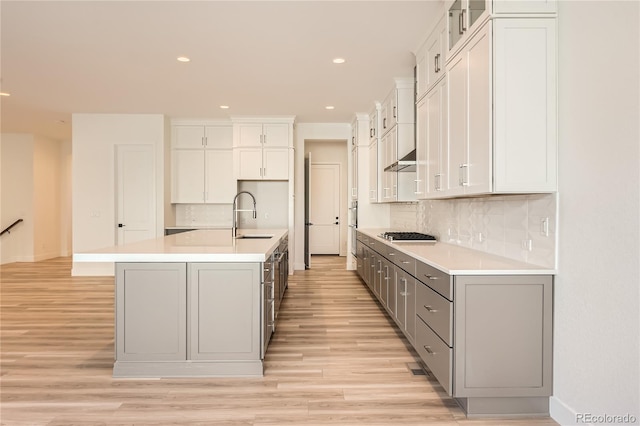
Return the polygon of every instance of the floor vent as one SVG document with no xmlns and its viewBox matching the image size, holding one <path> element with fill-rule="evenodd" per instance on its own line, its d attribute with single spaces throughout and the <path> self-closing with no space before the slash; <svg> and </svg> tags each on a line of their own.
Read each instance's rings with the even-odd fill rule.
<svg viewBox="0 0 640 426">
<path fill-rule="evenodd" d="M 421 369 L 412 369 L 410 370 L 412 374 L 412 375 L 416 376 L 423 375 L 427 375 L 425 371 L 424 370 L 420 368 Z"/>
<path fill-rule="evenodd" d="M 418 363 L 413 362 L 415 363 L 407 363 L 407 366 L 409 370 L 413 376 L 430 376 L 430 375 L 429 371 L 425 369 Z"/>
</svg>

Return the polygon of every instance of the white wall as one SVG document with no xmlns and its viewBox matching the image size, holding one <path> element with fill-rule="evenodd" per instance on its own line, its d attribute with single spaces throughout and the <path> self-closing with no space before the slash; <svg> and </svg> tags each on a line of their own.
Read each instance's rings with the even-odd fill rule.
<svg viewBox="0 0 640 426">
<path fill-rule="evenodd" d="M 2 185 L 0 193 L 2 200 L 2 210 L 0 214 L 0 225 L 3 229 L 21 217 L 25 221 L 20 223 L 7 234 L 0 237 L 0 244 L 2 244 L 2 264 L 16 262 L 32 262 L 34 258 L 34 173 L 33 169 L 34 165 L 33 157 L 35 144 L 33 135 L 27 134 L 2 134 L 0 147 L 2 151 L 1 160 Z"/>
<path fill-rule="evenodd" d="M 156 235 L 162 237 L 164 224 L 164 171 L 165 131 L 166 125 L 164 116 L 155 114 L 73 114 L 72 127 L 73 253 L 116 245 L 116 236 L 115 149 L 116 145 L 153 145 L 156 168 Z M 113 264 L 94 264 L 74 261 L 72 275 L 113 275 Z"/>
<path fill-rule="evenodd" d="M 639 229 L 639 140 L 639 51 L 639 3 L 635 1 L 605 2 L 560 1 L 559 6 L 559 247 L 559 272 L 555 284 L 554 349 L 554 395 L 552 399 L 552 416 L 562 424 L 575 424 L 578 413 L 621 415 L 632 413 L 640 422 L 639 283 L 640 234 Z"/>
<path fill-rule="evenodd" d="M 71 256 L 72 252 L 72 194 L 71 190 L 72 180 L 72 164 L 71 141 L 62 141 L 60 144 L 60 155 L 59 159 L 60 169 L 60 200 L 61 204 L 60 209 L 60 256 Z"/>
<path fill-rule="evenodd" d="M 64 178 L 64 165 L 61 160 L 64 143 L 58 141 L 29 134 L 2 134 L 2 183 L 1 194 L 2 202 L 1 225 L 3 229 L 21 217 L 24 221 L 1 237 L 2 251 L 2 263 L 38 261 L 69 254 L 64 250 L 63 233 L 69 230 L 63 226 L 69 222 L 70 199 L 62 196 L 64 190 L 69 191 L 69 181 Z"/>
<path fill-rule="evenodd" d="M 305 270 L 304 255 L 304 167 L 305 141 L 322 140 L 351 140 L 351 125 L 348 123 L 299 123 L 295 125 L 294 140 L 295 158 L 294 183 L 295 205 L 294 229 L 295 237 L 292 242 L 290 237 L 290 252 L 292 255 L 292 264 L 294 269 L 301 270 Z"/>
</svg>

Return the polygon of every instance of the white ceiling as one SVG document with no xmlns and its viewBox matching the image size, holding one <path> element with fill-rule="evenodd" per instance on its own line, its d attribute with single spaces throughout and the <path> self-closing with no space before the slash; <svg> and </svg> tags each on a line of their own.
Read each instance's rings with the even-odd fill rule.
<svg viewBox="0 0 640 426">
<path fill-rule="evenodd" d="M 393 77 L 413 77 L 413 53 L 433 22 L 433 12 L 440 7 L 440 1 L 131 1 L 4 1 L 0 1 L 2 92 L 10 92 L 10 97 L 1 97 L 2 132 L 27 132 L 58 139 L 69 139 L 71 134 L 71 113 L 145 113 L 164 114 L 173 118 L 227 118 L 232 115 L 296 115 L 296 122 L 350 122 L 356 112 L 369 112 L 375 100 L 382 100 L 393 85 Z M 332 64 L 333 57 L 343 57 L 348 61 L 341 65 Z M 175 58 L 182 55 L 190 57 L 190 63 L 178 63 Z M 335 105 L 334 111 L 325 110 L 325 105 Z M 231 106 L 228 110 L 219 109 L 222 104 Z"/>
</svg>

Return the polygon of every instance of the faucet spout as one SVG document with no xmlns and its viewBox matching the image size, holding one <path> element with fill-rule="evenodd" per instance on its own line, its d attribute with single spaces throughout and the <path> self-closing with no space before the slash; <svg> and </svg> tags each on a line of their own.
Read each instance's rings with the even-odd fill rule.
<svg viewBox="0 0 640 426">
<path fill-rule="evenodd" d="M 253 201 L 253 208 L 252 212 L 254 217 L 252 218 L 257 219 L 256 200 L 254 195 L 248 191 L 241 191 L 236 194 L 233 200 L 233 206 L 232 229 L 232 238 L 236 238 L 237 234 L 237 213 L 241 211 L 251 211 L 249 210 L 241 210 L 237 208 L 237 201 L 239 196 L 244 193 L 249 195 Z"/>
</svg>

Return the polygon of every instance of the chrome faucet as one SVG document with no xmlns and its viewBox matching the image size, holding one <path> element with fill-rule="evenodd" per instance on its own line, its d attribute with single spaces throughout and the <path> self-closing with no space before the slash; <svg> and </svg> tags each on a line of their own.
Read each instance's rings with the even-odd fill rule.
<svg viewBox="0 0 640 426">
<path fill-rule="evenodd" d="M 236 238 L 237 234 L 237 213 L 243 211 L 253 211 L 253 218 L 255 219 L 257 218 L 256 201 L 254 195 L 247 191 L 240 191 L 235 195 L 233 202 L 233 209 L 232 232 L 232 238 Z M 248 210 L 246 209 L 242 210 L 237 208 L 237 200 L 239 196 L 244 193 L 248 194 L 252 198 L 253 202 L 253 210 Z"/>
</svg>

